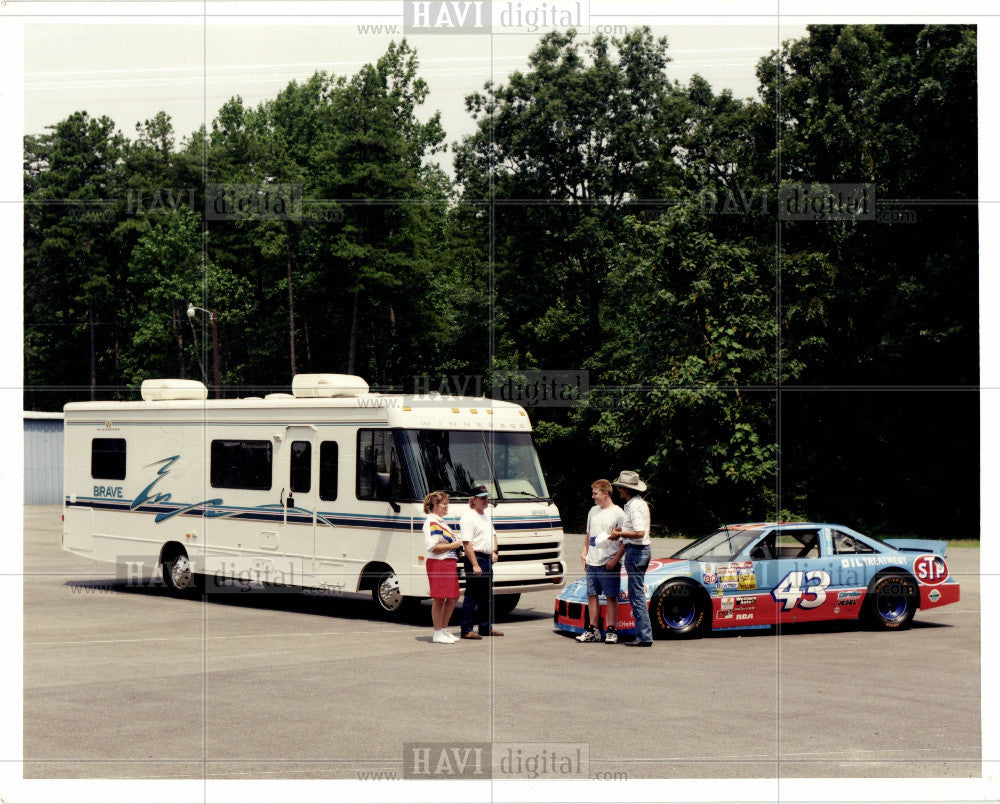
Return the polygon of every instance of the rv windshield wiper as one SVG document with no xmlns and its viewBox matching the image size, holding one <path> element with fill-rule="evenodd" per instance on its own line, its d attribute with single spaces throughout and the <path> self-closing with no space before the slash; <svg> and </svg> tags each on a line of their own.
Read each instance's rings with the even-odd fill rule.
<svg viewBox="0 0 1000 804">
<path fill-rule="evenodd" d="M 540 497 L 527 492 L 508 492 L 504 494 L 520 494 L 529 497 L 532 501 L 543 502 L 547 504 L 551 504 L 554 502 L 551 497 Z M 504 502 L 509 502 L 514 501 L 505 496 L 504 496 L 491 501 L 495 505 Z"/>
</svg>

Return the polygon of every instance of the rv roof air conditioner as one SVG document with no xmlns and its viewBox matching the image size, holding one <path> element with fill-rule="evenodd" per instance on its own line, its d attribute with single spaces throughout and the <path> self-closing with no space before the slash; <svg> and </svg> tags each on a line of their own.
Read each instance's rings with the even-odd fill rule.
<svg viewBox="0 0 1000 804">
<path fill-rule="evenodd" d="M 201 382 L 196 380 L 174 379 L 148 379 L 141 382 L 141 398 L 145 401 L 190 400 L 207 400 L 207 387 Z"/>
<path fill-rule="evenodd" d="M 302 398 L 358 397 L 369 393 L 369 384 L 360 377 L 354 375 L 338 374 L 300 374 L 294 376 L 292 382 L 292 392 L 295 397 Z"/>
</svg>

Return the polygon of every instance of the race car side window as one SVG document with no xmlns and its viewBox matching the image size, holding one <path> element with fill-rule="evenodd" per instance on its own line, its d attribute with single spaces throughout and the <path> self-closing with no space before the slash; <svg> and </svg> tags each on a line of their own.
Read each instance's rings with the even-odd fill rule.
<svg viewBox="0 0 1000 804">
<path fill-rule="evenodd" d="M 782 529 L 777 532 L 776 545 L 776 557 L 783 558 L 799 559 L 806 558 L 819 558 L 819 530 Z"/>
<path fill-rule="evenodd" d="M 775 547 L 775 532 L 771 530 L 750 552 L 749 557 L 753 560 L 770 560 L 777 557 Z"/>
<path fill-rule="evenodd" d="M 833 530 L 831 535 L 835 554 L 875 553 L 875 549 L 868 545 L 843 532 L 837 530 Z"/>
</svg>

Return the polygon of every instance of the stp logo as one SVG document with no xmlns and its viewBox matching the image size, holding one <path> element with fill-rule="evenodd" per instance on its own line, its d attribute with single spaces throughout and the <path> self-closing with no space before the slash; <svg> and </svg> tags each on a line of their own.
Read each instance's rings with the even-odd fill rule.
<svg viewBox="0 0 1000 804">
<path fill-rule="evenodd" d="M 938 556 L 930 555 L 921 555 L 914 562 L 914 572 L 918 580 L 923 583 L 931 585 L 940 584 L 948 578 L 949 574 L 945 561 Z"/>
</svg>

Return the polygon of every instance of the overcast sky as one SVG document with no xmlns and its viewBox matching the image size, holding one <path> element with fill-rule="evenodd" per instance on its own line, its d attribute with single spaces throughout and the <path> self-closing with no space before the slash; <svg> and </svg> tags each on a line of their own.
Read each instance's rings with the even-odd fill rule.
<svg viewBox="0 0 1000 804">
<path fill-rule="evenodd" d="M 38 23 L 24 27 L 24 129 L 33 134 L 81 109 L 93 116 L 108 115 L 128 137 L 134 137 L 136 124 L 163 110 L 172 117 L 178 140 L 211 121 L 224 101 L 238 94 L 251 106 L 274 96 L 293 79 L 303 80 L 317 70 L 349 75 L 380 56 L 395 36 L 382 33 L 359 33 L 358 24 L 266 25 L 227 21 L 210 24 L 152 24 L 128 21 L 64 24 Z M 464 107 L 464 98 L 491 79 L 502 82 L 513 69 L 522 69 L 539 39 L 538 33 L 492 37 L 410 35 L 408 39 L 418 52 L 421 74 L 431 90 L 420 116 L 440 110 L 449 143 L 472 130 L 473 124 Z M 706 78 L 717 92 L 729 87 L 738 98 L 756 95 L 755 65 L 783 40 L 805 36 L 805 26 L 783 26 L 773 23 L 752 25 L 717 24 L 653 26 L 655 36 L 667 35 L 672 62 L 667 70 L 671 78 L 686 83 L 695 72 Z"/>
</svg>

